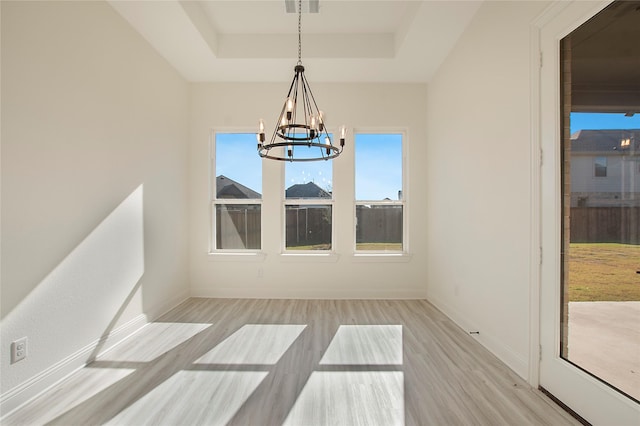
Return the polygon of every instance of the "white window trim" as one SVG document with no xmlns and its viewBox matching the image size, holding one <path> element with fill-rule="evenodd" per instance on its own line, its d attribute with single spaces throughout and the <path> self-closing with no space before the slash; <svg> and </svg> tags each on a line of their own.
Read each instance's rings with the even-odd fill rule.
<svg viewBox="0 0 640 426">
<path fill-rule="evenodd" d="M 230 129 L 225 129 L 219 128 L 210 130 L 209 143 L 209 201 L 209 247 L 207 255 L 209 260 L 218 261 L 257 261 L 262 262 L 266 258 L 266 254 L 262 248 L 258 249 L 220 249 L 216 248 L 216 228 L 215 213 L 217 204 L 240 204 L 261 205 L 260 245 L 263 246 L 264 236 L 264 227 L 262 211 L 263 199 L 218 199 L 216 196 L 216 147 L 215 143 L 217 134 L 227 134 L 231 133 L 244 134 L 251 134 L 255 133 L 255 129 L 240 129 L 236 128 Z M 262 178 L 264 188 L 264 175 Z"/>
<path fill-rule="evenodd" d="M 340 256 L 339 254 L 332 250 L 320 251 L 289 250 L 280 254 L 280 258 L 283 262 L 292 263 L 304 263 L 309 261 L 318 262 L 335 263 L 339 260 Z"/>
<path fill-rule="evenodd" d="M 408 167 L 408 157 L 409 143 L 408 130 L 404 128 L 383 128 L 379 129 L 353 129 L 353 167 L 354 173 L 353 178 L 354 200 L 352 209 L 353 225 L 352 247 L 353 251 L 353 262 L 407 262 L 411 260 L 412 256 L 410 251 L 408 225 L 409 210 L 408 205 L 409 194 Z M 356 187 L 355 171 L 356 163 L 356 154 L 355 150 L 356 142 L 356 135 L 360 134 L 402 134 L 402 200 L 378 200 L 372 201 L 355 199 Z M 403 209 L 402 226 L 402 251 L 366 250 L 357 250 L 356 235 L 357 224 L 356 223 L 356 214 L 357 206 L 362 204 L 373 205 L 401 205 Z"/>
<path fill-rule="evenodd" d="M 237 251 L 225 250 L 219 250 L 207 253 L 207 260 L 216 262 L 220 261 L 227 262 L 225 261 L 246 262 L 264 262 L 266 258 L 266 253 L 259 251 L 250 251 L 243 253 Z"/>
<path fill-rule="evenodd" d="M 353 254 L 352 259 L 353 263 L 406 263 L 412 261 L 413 254 L 404 252 L 377 252 L 365 253 L 364 251 L 360 251 Z"/>
</svg>

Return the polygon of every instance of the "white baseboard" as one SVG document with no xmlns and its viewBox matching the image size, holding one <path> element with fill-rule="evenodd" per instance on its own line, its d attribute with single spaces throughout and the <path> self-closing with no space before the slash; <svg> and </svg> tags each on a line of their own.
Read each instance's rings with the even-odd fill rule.
<svg viewBox="0 0 640 426">
<path fill-rule="evenodd" d="M 97 347 L 101 346 L 101 353 L 113 347 L 135 332 L 148 324 L 147 314 L 140 314 L 125 324 L 112 331 L 108 334 L 72 354 L 21 384 L 6 392 L 0 396 L 0 412 L 3 418 L 24 404 L 86 365 L 87 361 Z"/>
<path fill-rule="evenodd" d="M 528 381 L 529 377 L 529 369 L 527 357 L 518 353 L 508 346 L 503 344 L 498 338 L 489 334 L 483 329 L 482 333 L 473 335 L 479 343 L 496 356 L 524 380 Z M 476 331 L 476 327 L 469 324 L 464 315 L 456 309 L 436 297 L 430 295 L 426 299 L 435 306 L 460 327 L 467 332 Z"/>
<path fill-rule="evenodd" d="M 149 322 L 152 322 L 156 320 L 191 297 L 191 296 L 188 290 L 181 293 L 177 296 L 170 299 L 170 301 L 166 302 L 159 306 L 149 311 L 147 315 Z"/>
<path fill-rule="evenodd" d="M 216 298 L 234 298 L 257 299 L 321 299 L 325 300 L 334 299 L 342 299 L 346 300 L 357 299 L 371 300 L 382 299 L 400 300 L 405 299 L 426 299 L 426 292 L 422 290 L 410 289 L 394 289 L 386 290 L 371 289 L 355 290 L 349 289 L 345 290 L 307 289 L 278 289 L 256 288 L 222 288 L 200 287 L 191 287 L 191 297 Z"/>
<path fill-rule="evenodd" d="M 98 346 L 101 354 L 114 347 L 128 337 L 190 297 L 189 292 L 186 291 L 145 314 L 141 314 L 106 335 L 74 353 L 43 371 L 25 382 L 6 392 L 0 396 L 0 416 L 4 417 L 13 411 L 78 370 L 85 366 Z"/>
</svg>

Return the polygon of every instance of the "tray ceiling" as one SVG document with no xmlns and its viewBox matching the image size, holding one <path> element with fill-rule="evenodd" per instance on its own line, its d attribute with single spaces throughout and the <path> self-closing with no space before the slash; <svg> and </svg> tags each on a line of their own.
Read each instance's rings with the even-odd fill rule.
<svg viewBox="0 0 640 426">
<path fill-rule="evenodd" d="M 353 0 L 323 0 L 311 5 L 305 0 L 302 9 L 302 58 L 309 78 L 315 81 L 356 82 L 427 82 L 451 50 L 479 7 L 481 1 Z M 238 82 L 286 81 L 290 79 L 297 59 L 297 13 L 287 13 L 286 0 L 180 1 L 109 1 L 113 8 L 189 81 Z"/>
</svg>

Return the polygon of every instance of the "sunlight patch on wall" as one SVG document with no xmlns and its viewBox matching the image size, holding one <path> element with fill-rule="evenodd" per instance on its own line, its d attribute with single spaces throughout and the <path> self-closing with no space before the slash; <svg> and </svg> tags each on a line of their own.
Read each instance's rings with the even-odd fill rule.
<svg viewBox="0 0 640 426">
<path fill-rule="evenodd" d="M 29 354 L 26 360 L 10 366 L 6 357 L 2 357 L 2 393 L 10 389 L 67 357 L 72 353 L 102 338 L 119 325 L 119 317 L 127 308 L 136 305 L 140 306 L 134 311 L 142 311 L 139 282 L 145 271 L 143 185 L 139 186 L 132 192 L 67 255 L 2 322 L 1 335 L 2 342 L 10 342 L 22 336 L 29 337 Z"/>
</svg>

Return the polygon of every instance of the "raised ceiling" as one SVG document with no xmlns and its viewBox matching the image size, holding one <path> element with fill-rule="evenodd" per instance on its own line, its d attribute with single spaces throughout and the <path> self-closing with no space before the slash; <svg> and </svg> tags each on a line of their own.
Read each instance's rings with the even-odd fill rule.
<svg viewBox="0 0 640 426">
<path fill-rule="evenodd" d="M 315 5 L 304 0 L 302 10 L 302 60 L 312 81 L 349 82 L 427 82 L 448 54 L 480 6 L 482 1 L 356 0 L 321 0 Z M 156 1 L 110 1 L 111 5 L 186 79 L 193 82 L 265 82 L 290 80 L 297 58 L 297 13 L 287 13 L 286 0 L 181 1 L 160 0 Z M 318 13 L 309 13 L 309 7 L 318 9 Z"/>
</svg>

